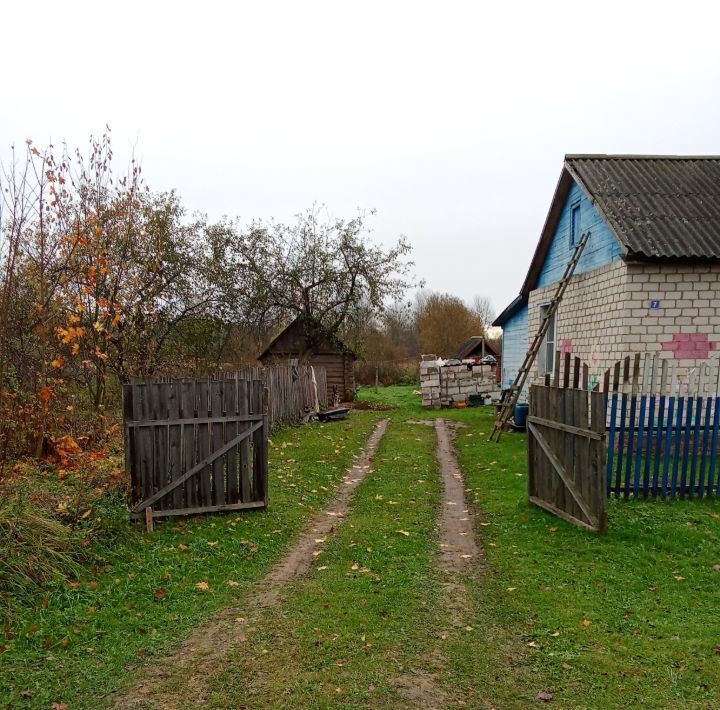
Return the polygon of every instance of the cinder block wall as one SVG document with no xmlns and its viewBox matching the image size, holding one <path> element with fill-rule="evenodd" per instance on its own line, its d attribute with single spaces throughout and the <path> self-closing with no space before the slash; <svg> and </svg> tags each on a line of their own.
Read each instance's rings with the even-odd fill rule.
<svg viewBox="0 0 720 710">
<path fill-rule="evenodd" d="M 420 376 L 422 399 L 422 406 L 436 408 L 449 407 L 458 402 L 468 402 L 470 394 L 478 394 L 494 397 L 500 397 L 499 384 L 496 378 L 496 368 L 488 365 L 459 364 L 439 366 L 435 361 L 423 361 L 420 365 Z"/>
<path fill-rule="evenodd" d="M 719 348 L 720 336 L 720 264 L 651 265 L 629 263 L 627 267 L 627 310 L 622 327 L 622 335 L 629 352 L 658 352 L 664 359 L 675 359 L 680 367 L 692 368 L 706 360 Z M 656 308 L 651 308 L 651 301 L 659 301 Z"/>
<path fill-rule="evenodd" d="M 616 261 L 603 268 L 572 277 L 556 315 L 556 348 L 561 351 L 566 350 L 579 357 L 589 365 L 589 378 L 600 378 L 605 371 L 628 352 L 623 337 L 623 327 L 626 305 L 627 268 L 623 261 Z M 528 335 L 530 342 L 540 327 L 540 307 L 551 300 L 557 288 L 557 283 L 532 291 L 529 298 Z M 540 379 L 539 360 L 535 361 L 531 377 L 533 381 Z"/>
<path fill-rule="evenodd" d="M 601 378 L 606 370 L 626 355 L 638 352 L 657 352 L 665 359 L 675 359 L 681 368 L 693 368 L 705 361 L 720 349 L 720 265 L 674 265 L 630 263 L 616 261 L 605 267 L 573 277 L 557 312 L 557 349 L 568 351 L 588 363 L 591 378 Z M 540 306 L 552 299 L 557 283 L 531 292 L 529 300 L 528 335 L 532 340 L 540 325 Z M 537 360 L 530 379 L 537 380 L 540 376 Z"/>
</svg>

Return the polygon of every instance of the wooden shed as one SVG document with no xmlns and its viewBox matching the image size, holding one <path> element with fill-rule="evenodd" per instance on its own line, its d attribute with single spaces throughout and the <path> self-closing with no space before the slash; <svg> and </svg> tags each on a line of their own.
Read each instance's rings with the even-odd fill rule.
<svg viewBox="0 0 720 710">
<path fill-rule="evenodd" d="M 328 388 L 328 402 L 332 403 L 336 393 L 341 401 L 353 401 L 355 393 L 354 363 L 357 357 L 348 347 L 337 338 L 326 331 L 320 324 L 302 317 L 298 317 L 276 336 L 259 356 L 259 360 L 266 365 L 295 360 L 299 364 L 307 364 L 325 368 Z"/>
</svg>

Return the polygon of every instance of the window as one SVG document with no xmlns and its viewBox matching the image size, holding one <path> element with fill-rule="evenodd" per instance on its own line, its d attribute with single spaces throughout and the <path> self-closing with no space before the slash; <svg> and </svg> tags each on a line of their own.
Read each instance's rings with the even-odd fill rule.
<svg viewBox="0 0 720 710">
<path fill-rule="evenodd" d="M 578 202 L 571 206 L 570 232 L 570 246 L 573 247 L 580 241 L 580 203 Z"/>
<path fill-rule="evenodd" d="M 556 347 L 556 322 L 555 313 L 551 316 L 548 329 L 545 335 L 541 349 L 541 355 L 539 365 L 539 370 L 541 375 L 552 374 L 554 370 Z M 547 317 L 547 313 L 549 308 L 549 304 L 540 306 L 540 312 L 543 319 Z"/>
</svg>

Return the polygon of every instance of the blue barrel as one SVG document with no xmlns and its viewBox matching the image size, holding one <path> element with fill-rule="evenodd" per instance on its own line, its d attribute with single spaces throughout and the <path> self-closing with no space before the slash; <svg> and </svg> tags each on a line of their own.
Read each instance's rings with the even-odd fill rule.
<svg viewBox="0 0 720 710">
<path fill-rule="evenodd" d="M 514 417 L 515 425 L 519 428 L 525 428 L 529 411 L 529 404 L 517 404 L 515 408 Z"/>
</svg>

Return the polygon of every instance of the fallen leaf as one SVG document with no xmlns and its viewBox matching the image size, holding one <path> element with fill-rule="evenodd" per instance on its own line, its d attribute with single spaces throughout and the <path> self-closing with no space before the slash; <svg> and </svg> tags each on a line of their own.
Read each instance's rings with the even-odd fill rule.
<svg viewBox="0 0 720 710">
<path fill-rule="evenodd" d="M 227 580 L 227 584 L 232 587 L 237 587 L 239 586 L 239 582 L 232 580 Z"/>
<path fill-rule="evenodd" d="M 677 580 L 675 581 L 683 581 L 685 578 L 681 575 L 676 575 L 673 577 Z"/>
<path fill-rule="evenodd" d="M 208 591 L 209 589 L 209 584 L 206 582 L 202 581 L 197 583 L 196 583 L 195 587 L 199 590 L 204 591 Z"/>
<path fill-rule="evenodd" d="M 547 702 L 551 702 L 554 698 L 554 694 L 544 691 L 540 691 L 537 695 L 535 699 L 538 701 Z"/>
<path fill-rule="evenodd" d="M 588 627 L 591 625 L 591 621 L 589 619 L 585 618 L 584 618 L 582 622 L 582 624 L 584 627 Z"/>
<path fill-rule="evenodd" d="M 407 531 L 402 530 L 398 530 L 397 532 L 405 536 L 410 536 L 410 533 Z"/>
<path fill-rule="evenodd" d="M 165 597 L 167 593 L 167 590 L 163 588 L 158 588 L 153 592 L 154 596 L 158 599 L 161 599 Z"/>
</svg>

